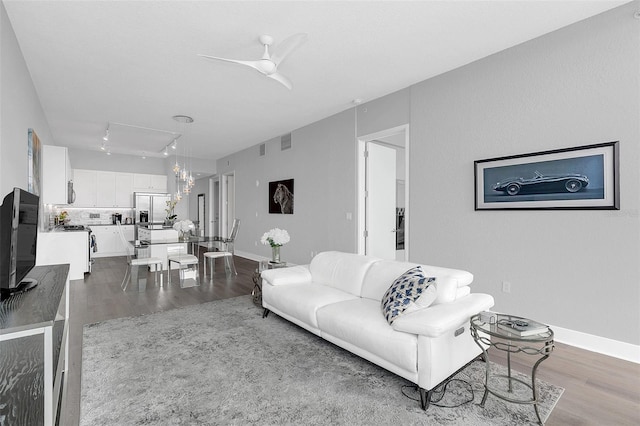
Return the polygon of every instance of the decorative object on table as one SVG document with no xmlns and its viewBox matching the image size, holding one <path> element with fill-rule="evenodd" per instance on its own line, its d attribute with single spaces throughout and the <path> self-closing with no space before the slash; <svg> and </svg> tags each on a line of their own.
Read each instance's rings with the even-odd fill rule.
<svg viewBox="0 0 640 426">
<path fill-rule="evenodd" d="M 42 145 L 37 135 L 33 129 L 28 129 L 28 184 L 27 188 L 28 192 L 32 193 L 39 196 L 41 193 L 41 177 L 42 173 L 41 158 Z"/>
<path fill-rule="evenodd" d="M 290 237 L 287 231 L 279 228 L 274 228 L 267 232 L 265 232 L 261 239 L 262 244 L 266 245 L 270 245 L 272 249 L 272 262 L 276 263 L 280 263 L 280 247 L 290 241 Z"/>
<path fill-rule="evenodd" d="M 508 319 L 503 319 L 496 323 L 499 327 L 508 332 L 516 335 L 522 337 L 540 334 L 548 331 L 549 327 L 547 325 L 530 320 L 526 320 L 516 319 L 512 320 Z"/>
<path fill-rule="evenodd" d="M 167 208 L 165 210 L 166 212 L 165 225 L 169 226 L 173 226 L 177 217 L 175 213 L 175 208 L 179 200 L 175 199 L 174 200 L 170 200 L 166 201 Z"/>
<path fill-rule="evenodd" d="M 195 229 L 195 226 L 192 221 L 187 219 L 188 220 L 182 220 L 177 222 L 173 224 L 173 229 L 177 230 L 179 234 L 179 238 L 182 240 L 185 240 L 190 232 L 194 229 Z"/>
<path fill-rule="evenodd" d="M 115 418 L 148 425 L 177 424 L 197 413 L 197 421 L 206 424 L 250 424 L 259 419 L 261 424 L 328 424 L 327 407 L 331 408 L 331 424 L 390 424 L 457 425 L 476 426 L 521 425 L 534 419 L 532 407 L 490 398 L 483 409 L 478 406 L 483 392 L 475 392 L 475 401 L 455 408 L 439 408 L 422 411 L 399 390 L 410 382 L 346 351 L 277 316 L 267 321 L 257 315 L 250 296 L 242 296 L 139 316 L 109 320 L 84 326 L 82 349 L 79 425 L 112 425 Z M 561 388 L 537 378 L 540 410 L 544 421 L 552 414 L 563 392 Z M 456 376 L 482 390 L 485 368 L 484 362 L 474 362 Z M 465 400 L 468 394 L 454 380 L 447 388 L 441 404 L 454 406 Z M 157 365 L 165 365 L 168 359 L 176 360 L 184 358 L 188 347 L 188 362 L 175 362 L 163 372 L 163 380 L 158 380 Z M 493 371 L 504 373 L 505 367 L 489 362 Z M 247 403 L 246 395 L 251 395 L 257 403 Z M 514 377 L 528 380 L 514 371 Z M 275 388 L 264 383 L 278 383 Z M 207 324 L 207 333 L 203 332 L 203 324 Z M 129 362 L 139 358 L 145 362 Z"/>
<path fill-rule="evenodd" d="M 288 179 L 273 182 L 269 182 L 269 213 L 282 214 L 293 214 L 294 210 L 294 179 Z"/>
<path fill-rule="evenodd" d="M 536 209 L 619 209 L 619 141 L 591 145 L 475 161 L 475 210 Z"/>
</svg>

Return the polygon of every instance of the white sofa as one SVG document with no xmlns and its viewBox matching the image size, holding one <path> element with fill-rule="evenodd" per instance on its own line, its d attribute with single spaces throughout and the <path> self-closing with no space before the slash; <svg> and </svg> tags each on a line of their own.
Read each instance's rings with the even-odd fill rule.
<svg viewBox="0 0 640 426">
<path fill-rule="evenodd" d="M 469 330 L 469 320 L 471 316 L 492 307 L 494 303 L 493 297 L 486 294 L 470 294 L 470 286 L 474 275 L 465 271 L 425 265 L 420 265 L 426 277 L 436 277 L 437 298 L 430 306 L 401 316 L 390 325 L 382 314 L 381 300 L 396 278 L 418 264 L 386 260 L 342 252 L 323 252 L 314 257 L 309 265 L 267 270 L 262 273 L 262 295 L 265 318 L 270 311 L 331 342 L 418 385 L 423 409 L 427 410 L 434 388 L 476 358 L 482 351 L 474 342 Z"/>
</svg>

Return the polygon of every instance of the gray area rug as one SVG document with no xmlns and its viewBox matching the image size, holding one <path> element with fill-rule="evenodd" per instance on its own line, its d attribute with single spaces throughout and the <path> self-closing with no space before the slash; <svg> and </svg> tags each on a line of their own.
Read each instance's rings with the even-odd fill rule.
<svg viewBox="0 0 640 426">
<path fill-rule="evenodd" d="M 272 314 L 265 319 L 261 317 L 262 311 L 253 304 L 250 295 L 137 317 L 112 320 L 85 326 L 82 365 L 81 425 L 172 425 L 269 424 L 277 425 L 328 424 L 363 425 L 397 424 L 470 425 L 519 425 L 537 423 L 533 406 L 506 403 L 490 395 L 484 408 L 480 407 L 485 364 L 477 361 L 457 375 L 475 389 L 475 400 L 455 408 L 430 407 L 426 412 L 405 394 L 417 398 L 411 383 L 332 344 Z M 539 381 L 542 417 L 546 419 L 562 394 L 563 388 Z M 448 386 L 440 404 L 457 405 L 472 397 L 466 384 L 455 381 Z M 504 369 L 492 363 L 492 368 Z"/>
</svg>

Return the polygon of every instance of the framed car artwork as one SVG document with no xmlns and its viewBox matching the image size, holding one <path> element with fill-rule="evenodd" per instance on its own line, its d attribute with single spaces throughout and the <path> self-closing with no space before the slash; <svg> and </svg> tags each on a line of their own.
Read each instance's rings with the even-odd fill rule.
<svg viewBox="0 0 640 426">
<path fill-rule="evenodd" d="M 475 210 L 540 209 L 619 209 L 619 141 L 605 143 L 474 161 L 475 188 Z"/>
</svg>

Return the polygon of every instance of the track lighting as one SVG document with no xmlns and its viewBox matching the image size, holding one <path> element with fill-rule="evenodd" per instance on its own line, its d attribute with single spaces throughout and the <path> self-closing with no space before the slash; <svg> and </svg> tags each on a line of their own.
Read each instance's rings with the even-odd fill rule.
<svg viewBox="0 0 640 426">
<path fill-rule="evenodd" d="M 165 147 L 164 152 L 163 150 L 163 154 L 165 157 L 169 155 L 168 148 L 169 147 Z"/>
<path fill-rule="evenodd" d="M 106 151 L 106 144 L 104 141 L 101 145 L 100 149 L 103 151 Z"/>
<path fill-rule="evenodd" d="M 171 148 L 174 150 L 178 149 L 177 148 L 177 139 L 174 139 L 172 143 L 171 144 Z"/>
<path fill-rule="evenodd" d="M 105 132 L 105 136 L 104 134 L 103 139 L 105 142 L 109 140 L 110 130 L 109 132 L 109 128 L 108 126 Z"/>
</svg>

